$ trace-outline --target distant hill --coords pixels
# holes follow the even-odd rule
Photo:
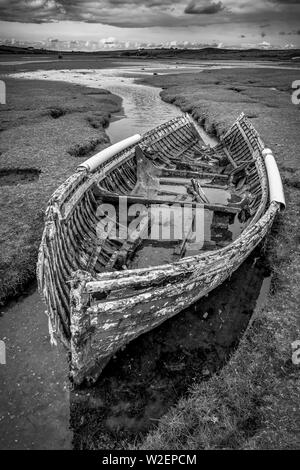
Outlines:
[[[276,50],[252,49],[245,50],[229,49],[222,49],[210,47],[201,49],[186,49],[168,48],[150,49],[95,51],[91,52],[79,51],[54,51],[41,48],[0,45],[0,54],[29,54],[33,55],[40,54],[46,55],[46,54],[59,56],[62,58],[66,56],[81,55],[87,56],[120,57],[155,59],[177,59],[220,60],[224,59],[233,60],[287,60],[299,58],[300,54],[300,49]]]
[[[159,58],[161,59],[166,58],[214,60],[222,60],[226,59],[231,60],[260,60],[258,59],[266,60],[290,60],[300,56],[300,49],[278,50],[250,49],[245,50],[210,48],[205,48],[196,50],[192,49],[147,49],[135,51],[122,51],[120,55],[130,57]]]
[[[0,54],[51,54],[57,54],[57,52],[55,51],[49,51],[45,49],[38,49],[31,47],[19,47],[3,45],[0,45]]]

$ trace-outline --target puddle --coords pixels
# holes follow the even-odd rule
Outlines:
[[[34,181],[38,180],[41,172],[39,169],[32,168],[22,169],[17,168],[15,169],[0,169],[0,186],[11,186],[21,184],[28,184]]]
[[[61,346],[57,348],[50,345],[45,307],[34,284],[27,294],[11,302],[5,307],[1,307],[0,326],[0,338],[5,342],[6,352],[6,365],[0,364],[0,449],[66,449],[71,448],[72,433],[69,428],[69,396],[68,367],[65,351]]]

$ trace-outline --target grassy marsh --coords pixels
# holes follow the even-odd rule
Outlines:
[[[182,399],[160,422],[157,428],[148,435],[139,446],[144,449],[297,449],[300,445],[300,422],[299,399],[300,382],[299,365],[292,363],[292,343],[300,338],[300,241],[299,237],[300,215],[300,192],[299,148],[300,108],[291,103],[291,83],[299,77],[299,72],[274,70],[233,70],[212,71],[188,76],[156,77],[151,78],[151,84],[163,87],[162,98],[179,106],[182,110],[190,112],[210,132],[220,136],[242,111],[250,118],[264,140],[274,151],[283,179],[287,203],[286,212],[279,216],[265,245],[266,252],[273,275],[270,294],[264,307],[253,319],[231,360],[222,370],[208,381],[194,385],[188,396]]]
[[[43,213],[48,199],[52,193],[76,168],[80,162],[109,144],[109,140],[104,130],[109,121],[111,113],[121,110],[121,99],[105,90],[91,89],[62,83],[13,79],[5,78],[7,89],[7,104],[0,109],[0,134],[1,138],[0,151],[0,188],[1,218],[0,235],[1,245],[0,268],[0,302],[20,293],[26,284],[34,279],[38,247],[43,227]]]

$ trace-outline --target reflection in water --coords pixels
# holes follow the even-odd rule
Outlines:
[[[73,444],[76,449],[91,448],[119,448],[134,442],[140,436],[154,426],[159,418],[185,394],[193,383],[206,380],[223,366],[236,347],[241,336],[246,327],[257,304],[257,300],[263,301],[260,291],[267,288],[269,275],[260,256],[259,249],[255,251],[232,276],[229,280],[189,308],[150,332],[133,341],[112,359],[93,388],[77,390],[71,393],[71,424],[74,434]]]

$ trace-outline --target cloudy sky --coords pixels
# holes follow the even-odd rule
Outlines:
[[[300,0],[100,0],[96,1],[84,0],[0,0],[0,38],[2,43],[42,45],[53,48],[85,49],[89,50],[126,47],[150,46],[157,44],[172,46],[209,45],[229,47],[253,47],[259,45],[263,47],[300,47]]]

